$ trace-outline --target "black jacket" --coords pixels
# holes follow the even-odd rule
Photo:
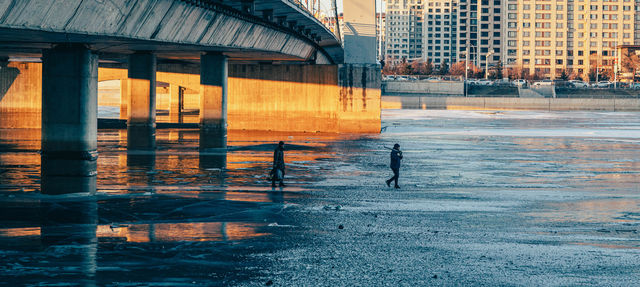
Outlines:
[[[278,147],[274,150],[274,154],[273,167],[278,169],[283,170],[285,169],[284,154],[284,149],[279,147]]]
[[[400,168],[400,164],[403,157],[401,151],[397,149],[393,149],[390,154],[390,168],[394,169],[398,169]]]

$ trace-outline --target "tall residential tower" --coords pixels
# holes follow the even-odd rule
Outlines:
[[[426,0],[426,6],[424,10],[424,52],[425,58],[430,59],[437,68],[444,63],[450,64],[456,62],[457,16],[457,0]]]
[[[548,78],[556,78],[565,70],[567,74],[586,75],[592,70],[612,69],[614,63],[616,46],[626,44],[633,44],[636,33],[634,27],[637,17],[635,0],[604,0],[597,1],[579,0],[518,0],[517,11],[518,24],[516,44],[517,50],[517,59],[516,66],[531,74],[536,73]],[[511,49],[512,41],[507,46]]]
[[[423,24],[424,0],[387,0],[386,7],[385,43],[386,47],[386,59],[395,65],[405,59],[409,61],[423,58]]]

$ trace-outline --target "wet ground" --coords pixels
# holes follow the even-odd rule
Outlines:
[[[640,285],[640,113],[579,113],[388,110],[383,112],[383,133],[376,135],[230,133],[228,152],[199,152],[197,130],[158,130],[158,150],[154,153],[126,151],[126,131],[102,130],[99,135],[99,171],[95,195],[48,196],[39,194],[39,131],[0,131],[0,282],[12,285],[153,286],[283,286],[355,286],[504,285],[580,285],[625,286]],[[272,190],[266,181],[274,142],[286,140],[287,188]],[[385,186],[384,179],[392,174],[388,168],[388,147],[397,141],[405,151],[399,191]]]

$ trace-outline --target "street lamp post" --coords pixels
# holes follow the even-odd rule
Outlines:
[[[617,89],[617,81],[618,65],[619,61],[618,56],[618,46],[617,39],[616,39],[614,51],[615,55],[614,60],[614,89]]]
[[[465,76],[463,84],[464,96],[467,97],[467,88],[468,70],[468,62],[469,52],[469,48],[467,45],[465,55]]]
[[[490,56],[493,55],[494,52],[492,51],[490,52],[488,52],[487,56],[486,54],[485,65],[485,79],[488,79],[488,61]]]
[[[469,48],[467,45],[465,55],[465,83],[468,77],[468,62],[469,52]]]

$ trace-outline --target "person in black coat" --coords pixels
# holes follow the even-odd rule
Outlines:
[[[403,157],[402,153],[403,152],[399,150],[400,146],[400,145],[396,143],[391,151],[390,156],[390,167],[392,170],[394,174],[394,176],[386,181],[387,186],[391,187],[390,186],[390,184],[393,180],[395,183],[394,187],[398,189],[399,187],[398,183],[400,164]]]
[[[279,182],[279,186],[284,187],[285,185],[283,182],[285,172],[284,151],[284,142],[280,141],[278,145],[274,151],[273,170],[272,183],[272,187],[276,187],[275,183],[277,179]]]

